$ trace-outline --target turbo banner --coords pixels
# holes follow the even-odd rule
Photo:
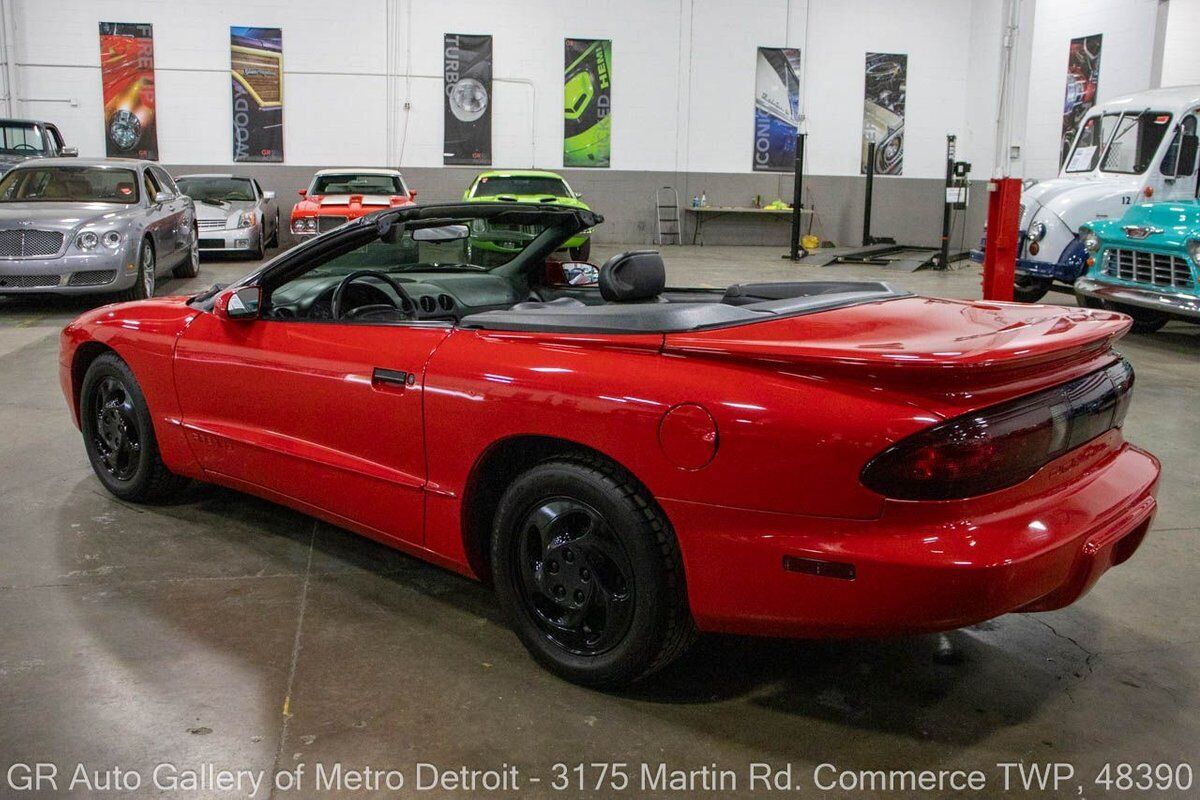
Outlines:
[[[444,165],[490,165],[492,161],[492,103],[493,46],[491,36],[451,34],[444,35]]]
[[[238,162],[280,162],[284,161],[283,140],[282,29],[232,26],[231,30],[231,78],[233,113],[233,161]]]
[[[611,159],[611,65],[612,49],[611,40],[568,39],[565,43],[564,105],[564,138],[563,167],[609,167]]]
[[[796,136],[800,119],[799,94],[800,50],[793,48],[774,48],[758,47],[755,92],[753,171],[793,172],[796,153]]]
[[[867,53],[865,61],[865,96],[861,172],[867,173],[869,143],[875,142],[875,173],[883,175],[900,175],[902,171],[906,96],[907,54]]]
[[[1102,34],[1071,39],[1069,52],[1061,134],[1060,165],[1065,161],[1079,124],[1087,113],[1095,104],[1098,87],[1102,41]]]
[[[146,24],[100,22],[99,26],[106,151],[108,157],[129,157],[158,160],[155,108],[155,91],[152,25]]]

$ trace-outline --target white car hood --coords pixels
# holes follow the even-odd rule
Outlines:
[[[1029,224],[1039,217],[1039,212],[1050,212],[1060,219],[1072,232],[1076,232],[1079,226],[1094,219],[1113,218],[1120,217],[1130,204],[1122,204],[1122,197],[1133,198],[1138,192],[1141,185],[1140,176],[1103,175],[1074,178],[1057,178],[1035,184],[1023,193],[1022,200],[1026,208],[1023,225]]]
[[[329,205],[345,206],[350,204],[351,197],[361,197],[361,204],[365,206],[369,205],[390,206],[392,201],[392,195],[361,195],[337,194],[335,195],[325,195],[321,197],[320,203],[322,206]]]

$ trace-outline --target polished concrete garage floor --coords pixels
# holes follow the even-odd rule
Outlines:
[[[292,511],[224,489],[197,485],[175,506],[139,507],[117,502],[94,479],[59,392],[56,359],[59,329],[89,303],[25,299],[0,301],[0,395],[4,424],[0,445],[0,762],[41,761],[148,771],[159,763],[252,770],[293,769],[300,763],[401,769],[412,783],[420,760],[449,769],[518,766],[523,797],[550,796],[554,762],[646,762],[686,770],[715,765],[737,771],[743,794],[749,762],[792,763],[797,787],[812,789],[812,768],[826,761],[845,769],[934,768],[983,769],[996,786],[999,762],[1072,762],[1088,797],[1098,795],[1090,781],[1106,762],[1194,762],[1200,737],[1200,594],[1197,590],[1200,534],[1200,327],[1173,323],[1156,335],[1127,337],[1121,347],[1137,368],[1137,387],[1126,436],[1161,457],[1164,473],[1157,524],[1139,553],[1072,608],[1054,613],[1010,616],[946,635],[877,641],[782,642],[711,636],[671,670],[625,694],[603,694],[568,685],[537,668],[499,618],[489,589]],[[672,285],[720,285],[753,279],[882,277],[925,294],[978,297],[979,268],[901,274],[870,268],[792,266],[773,248],[668,248]],[[204,262],[199,280],[162,287],[176,292],[236,277],[252,264]]]

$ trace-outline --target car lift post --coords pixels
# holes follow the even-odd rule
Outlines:
[[[950,201],[950,192],[952,188],[954,179],[956,147],[956,136],[948,133],[947,138],[945,189],[943,200],[943,217],[940,253],[936,267],[941,270],[949,269],[949,248],[951,232],[951,217],[952,205]]]
[[[988,185],[989,196],[987,220],[987,232],[984,255],[983,284],[983,298],[989,300],[1012,301],[1018,240],[1019,211],[1022,182],[1019,178],[1002,177],[993,179]]]
[[[798,131],[796,135],[796,148],[794,170],[794,185],[790,239],[790,253],[783,257],[794,261],[798,261],[809,254],[807,250],[800,246],[802,213],[803,163],[806,134]]]
[[[866,247],[875,244],[870,232],[871,228],[872,195],[875,170],[876,145],[873,135],[869,135],[867,147],[867,159],[862,242],[862,246]]]

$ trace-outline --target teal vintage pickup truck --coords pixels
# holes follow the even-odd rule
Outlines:
[[[1087,256],[1088,270],[1074,285],[1081,305],[1119,310],[1134,317],[1134,332],[1154,332],[1174,318],[1200,323],[1200,200],[1187,200],[1134,205],[1121,219],[1097,220],[1080,229]]]

